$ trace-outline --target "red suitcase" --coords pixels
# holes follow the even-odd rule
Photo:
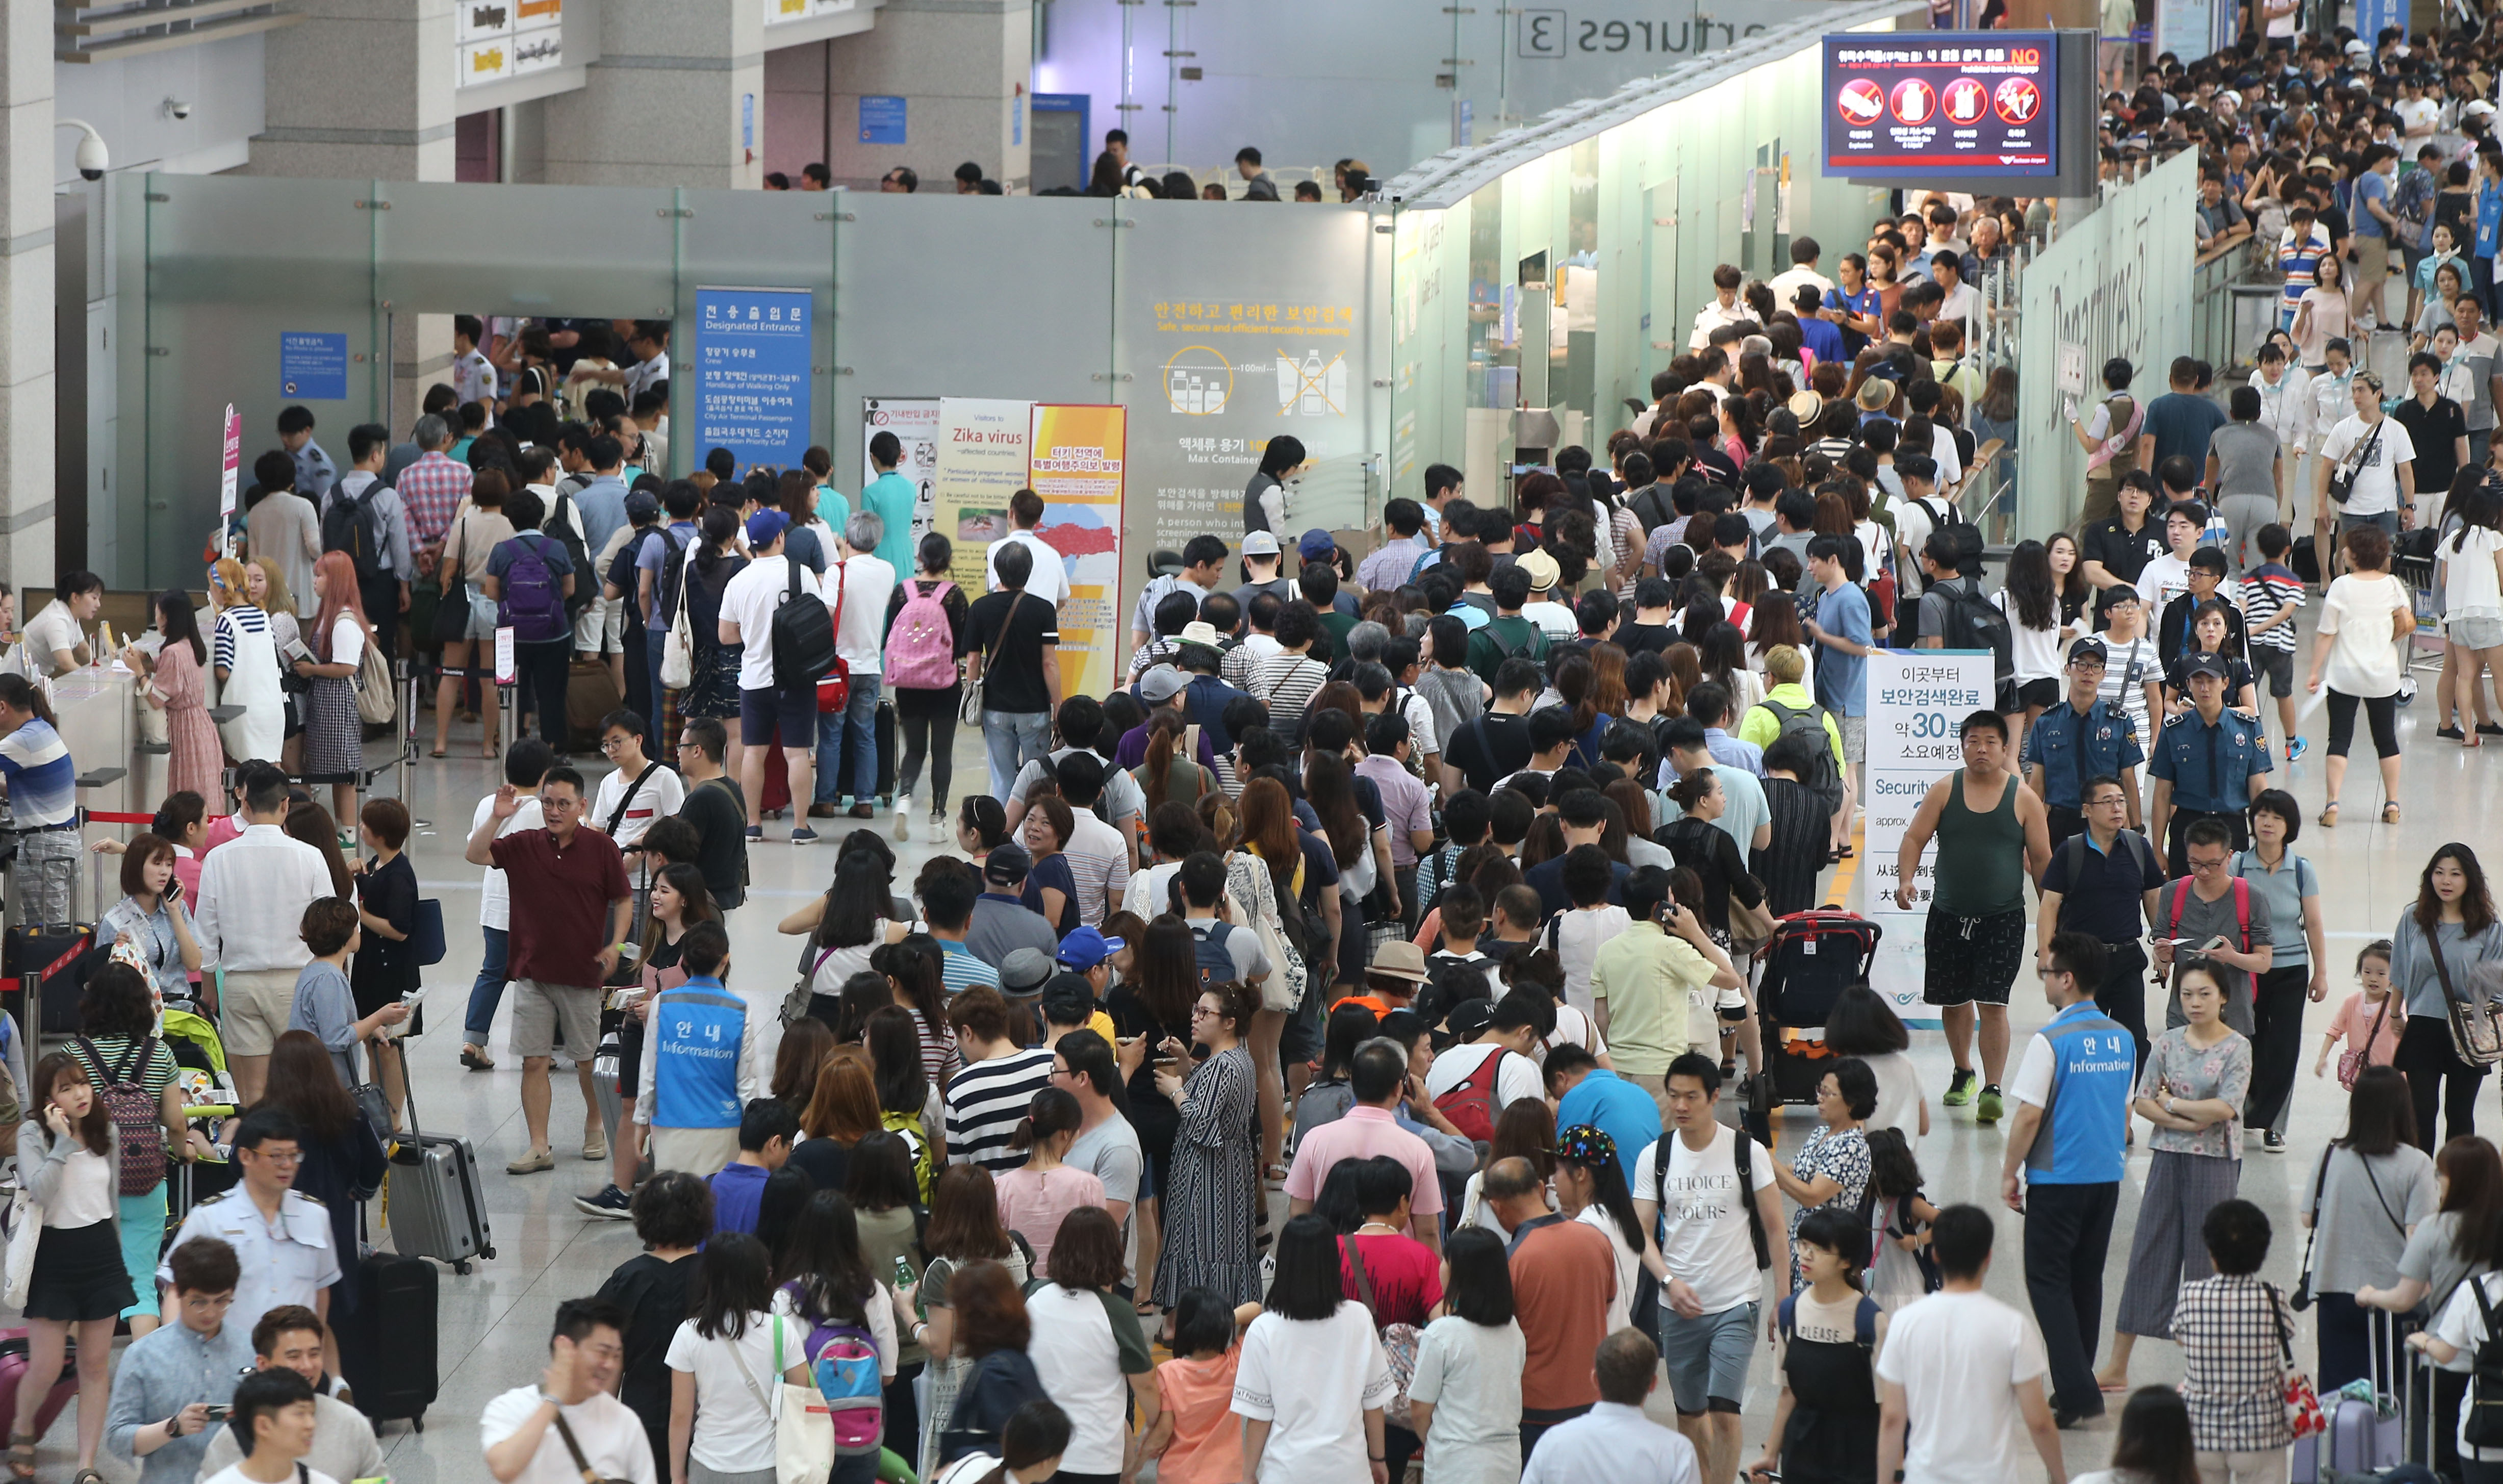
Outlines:
[[[0,1329],[0,1437],[14,1435],[18,1389],[29,1361],[28,1330],[22,1328]],[[78,1393],[78,1383],[75,1366],[76,1347],[73,1339],[65,1354],[62,1373],[39,1406],[31,1432],[40,1439]]]

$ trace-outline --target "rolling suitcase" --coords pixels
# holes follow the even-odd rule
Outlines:
[[[423,1257],[378,1252],[360,1259],[350,1270],[348,1304],[334,1302],[330,1320],[340,1347],[339,1367],[356,1406],[373,1420],[406,1419],[422,1432],[424,1413],[436,1398],[439,1383],[436,1339],[439,1274]]]
[[[28,1331],[21,1328],[0,1329],[0,1435],[14,1434],[19,1385],[29,1363]],[[76,1345],[73,1339],[65,1352],[62,1371],[39,1405],[29,1432],[40,1440],[77,1393]]]
[[[419,1130],[413,1097],[409,1101],[410,1129],[391,1147],[388,1208],[394,1248],[401,1255],[434,1259],[449,1263],[456,1273],[467,1274],[471,1258],[492,1259],[495,1254],[480,1193],[482,1183],[474,1150],[468,1140],[457,1136],[426,1135]]]
[[[2403,1467],[2409,1430],[2411,1376],[2395,1317],[2383,1309],[2370,1310],[2368,1340],[2370,1388],[2375,1399],[2365,1400],[2341,1391],[2321,1397],[2328,1423],[2326,1432],[2295,1440],[2291,1460],[2290,1484],[2332,1484],[2341,1479],[2371,1480],[2384,1477]]]

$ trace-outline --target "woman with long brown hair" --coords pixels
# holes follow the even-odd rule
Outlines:
[[[1273,967],[1270,976],[1254,985],[1256,1003],[1249,1042],[1259,1080],[1259,1119],[1263,1170],[1281,1181],[1286,1088],[1280,1065],[1280,1047],[1287,1017],[1299,1003],[1310,975],[1304,953],[1307,939],[1305,906],[1288,890],[1282,891],[1267,854],[1252,848],[1247,812],[1237,801],[1215,792],[1201,797],[1198,813],[1227,870],[1227,894],[1234,922],[1254,932]],[[1293,852],[1300,858],[1302,848],[1289,807],[1282,815]],[[1283,798],[1284,787],[1271,778],[1267,801]],[[1299,858],[1288,873],[1290,880],[1302,865]],[[1276,820],[1264,821],[1274,834]]]
[[[831,1026],[812,1017],[804,1017],[784,1027],[774,1056],[769,1095],[798,1116],[813,1101],[815,1086],[825,1063],[837,1048]]]
[[[79,1389],[78,1454],[82,1478],[92,1478],[95,1454],[102,1437],[110,1381],[111,1344],[116,1318],[136,1298],[120,1251],[118,1209],[120,1132],[81,1061],[64,1052],[52,1052],[36,1062],[17,1137],[19,1179],[42,1212],[42,1225],[22,1312],[29,1328],[28,1363],[18,1380],[8,1467],[18,1480],[34,1479],[38,1434],[30,1429],[40,1405],[61,1375],[74,1327]]]
[[[454,673],[470,666],[474,643],[495,644],[496,605],[479,595],[477,583],[487,575],[488,561],[497,545],[514,536],[514,527],[501,510],[511,488],[510,476],[501,468],[488,467],[475,473],[470,495],[444,539],[443,570],[459,569],[463,586],[460,590],[462,638],[441,640],[443,673],[436,692],[434,758],[447,756],[449,728],[467,681]],[[481,684],[482,756],[496,757],[499,735],[498,689],[491,684]],[[442,601],[456,602],[455,590],[447,588]],[[437,633],[453,621],[438,620]]]
[[[2503,959],[2503,930],[2480,861],[2470,846],[2452,841],[2438,847],[2421,872],[2417,899],[2402,916],[2392,934],[2391,985],[2408,1015],[2393,1065],[2407,1078],[2415,1116],[2414,1142],[2430,1152],[2436,1145],[2435,1115],[2439,1106],[2446,1116],[2442,1142],[2474,1134],[2474,1103],[2487,1068],[2460,1059],[2452,1045],[2449,1001],[2470,1006],[2483,991],[2479,967]]]
[[[294,662],[293,673],[312,681],[306,700],[305,766],[307,775],[358,775],[363,763],[362,723],[358,711],[357,681],[365,645],[375,641],[372,627],[364,612],[353,560],[346,552],[326,552],[315,568],[315,580],[319,603],[314,622],[303,638],[313,658]],[[357,818],[358,784],[353,779],[331,783],[332,814],[339,819]]]
[[[1601,641],[1586,651],[1594,671],[1594,684],[1589,696],[1597,712],[1616,718],[1623,718],[1628,714],[1629,695],[1626,682],[1627,651],[1615,642]]]
[[[1387,819],[1371,819],[1354,789],[1353,772],[1344,758],[1331,754],[1308,751],[1304,760],[1305,799],[1320,819],[1332,858],[1339,871],[1338,893],[1343,923],[1352,914],[1357,921],[1337,935],[1337,984],[1361,984],[1368,946],[1363,928],[1367,900],[1389,877]]]
[[[334,888],[333,895],[354,901],[353,877],[346,863],[340,834],[330,813],[318,803],[307,800],[291,805],[282,827],[285,833],[322,852],[329,871]]]
[[[1810,651],[1799,615],[1796,596],[1788,592],[1767,591],[1755,605],[1746,646],[1748,668],[1760,676],[1766,673],[1765,656],[1774,645],[1787,644],[1799,650],[1804,658]],[[1800,682],[1813,694],[1813,671],[1811,666]]]
[[[1305,721],[1308,728],[1312,718],[1328,709],[1340,710],[1351,718],[1360,739],[1367,717],[1362,708],[1361,694],[1351,681],[1333,680],[1321,685],[1306,708]]]
[[[388,1165],[382,1143],[340,1082],[329,1052],[311,1031],[290,1029],[274,1041],[264,1093],[255,1108],[279,1108],[292,1117],[299,1127],[301,1159],[293,1188],[321,1202],[329,1216],[335,1252],[356,1252],[358,1203],[380,1191]],[[333,1313],[353,1312],[359,1298],[352,1269],[330,1291]]]
[[[1025,1352],[1032,1332],[1019,1281],[999,1261],[977,1260],[963,1264],[948,1278],[947,1294],[954,1312],[954,1335],[967,1365],[959,1375],[955,1396],[940,1433],[937,1460],[942,1467],[977,1450],[987,1450],[999,1439],[1009,1417],[1028,1401],[1048,1400],[1046,1389]]]
[[[1699,654],[1695,645],[1682,640],[1669,643],[1662,652],[1662,660],[1667,671],[1671,684],[1671,696],[1662,708],[1663,714],[1683,715],[1685,700],[1703,679]]]
[[[1600,750],[1607,731],[1621,712],[1610,712],[1597,704],[1597,671],[1589,655],[1568,651],[1557,665],[1553,678],[1554,687],[1570,714],[1577,735],[1567,757],[1569,766],[1587,769],[1600,761]]]
[[[880,1111],[869,1054],[859,1047],[839,1047],[827,1054],[820,1065],[810,1098],[799,1118],[804,1138],[792,1148],[790,1163],[807,1175],[819,1191],[840,1191],[846,1187],[850,1151],[863,1139],[881,1130]]]

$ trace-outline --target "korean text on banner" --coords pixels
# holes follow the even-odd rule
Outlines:
[[[935,397],[872,397],[863,398],[862,466],[861,489],[880,476],[869,445],[878,432],[892,432],[902,443],[902,456],[895,469],[913,481],[917,491],[911,532],[915,544],[933,529],[935,478],[938,455],[941,400]]]
[[[223,420],[221,499],[221,530],[223,548],[229,556],[233,550],[232,523],[237,503],[240,453],[241,420],[233,404],[227,404]]]
[[[1009,503],[1016,491],[1027,486],[1028,449],[1033,404],[1024,400],[950,398],[941,399],[938,452],[933,490],[934,529],[953,543],[953,580],[971,599],[986,591],[985,572],[989,546],[1011,530]]]
[[[1864,874],[1869,915],[1883,927],[1883,938],[1871,970],[1871,984],[1911,1025],[1936,1028],[1936,1016],[1919,1018],[1925,974],[1924,936],[1935,854],[1926,856],[1915,873],[1915,907],[1906,913],[1894,904],[1899,880],[1898,853],[1912,817],[1933,783],[1962,767],[1959,729],[1965,716],[1993,703],[1992,656],[1982,651],[1871,649],[1869,655]]]
[[[804,290],[698,288],[696,398],[697,447],[728,447],[743,471],[757,465],[797,468],[810,440],[812,315],[811,292]]]
[[[1126,447],[1126,408],[1118,405],[1036,404],[1032,409],[1028,483],[1045,500],[1046,513],[1039,535],[1067,564],[1071,588],[1060,613],[1059,649],[1066,694],[1101,695],[1114,688],[1120,637],[1120,544]]]

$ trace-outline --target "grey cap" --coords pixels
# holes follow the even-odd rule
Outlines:
[[[1051,955],[1039,949],[1023,948],[1009,952],[999,965],[1002,992],[1011,998],[1028,998],[1039,994],[1043,986],[1058,970]]]
[[[1150,706],[1170,700],[1186,687],[1189,677],[1170,665],[1160,664],[1147,671],[1139,681],[1139,697]]]

